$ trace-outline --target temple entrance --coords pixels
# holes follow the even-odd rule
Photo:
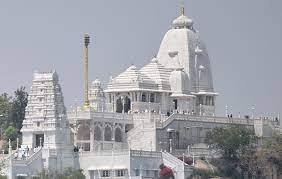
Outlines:
[[[35,147],[39,147],[40,145],[43,146],[44,140],[44,134],[35,134]]]
[[[174,99],[173,102],[173,106],[174,110],[177,110],[178,106],[177,101],[177,99]]]

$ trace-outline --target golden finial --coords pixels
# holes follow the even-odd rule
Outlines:
[[[185,0],[180,0],[180,7],[181,15],[184,15],[185,13],[185,9],[184,6],[185,8],[184,1]]]

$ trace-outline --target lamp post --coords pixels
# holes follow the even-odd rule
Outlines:
[[[252,109],[252,119],[254,119],[254,114],[255,108],[253,104]]]
[[[200,104],[199,107],[200,108],[199,111],[200,116],[202,116],[202,104]]]
[[[173,138],[172,133],[176,131],[174,129],[168,128],[167,130],[169,141],[169,152],[172,153],[172,140]]]
[[[169,139],[169,152],[172,153],[172,139]]]
[[[159,144],[160,150],[162,153],[162,142],[160,140]]]

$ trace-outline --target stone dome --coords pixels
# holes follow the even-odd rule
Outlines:
[[[177,52],[177,54],[180,66],[188,76],[192,90],[192,92],[203,91],[210,92],[214,91],[209,55],[208,57],[208,52],[204,43],[201,39],[199,33],[193,27],[193,21],[184,15],[180,15],[179,17],[175,19],[172,23],[172,28],[168,30],[163,39],[160,46],[159,51],[157,55],[158,62],[167,68],[173,66],[173,61],[170,54],[172,52]],[[204,71],[199,68],[201,65],[205,67]],[[201,79],[199,79],[199,72],[200,76]]]
[[[192,29],[193,24],[193,20],[184,15],[181,15],[172,22],[172,27],[177,29],[182,28],[188,28]]]

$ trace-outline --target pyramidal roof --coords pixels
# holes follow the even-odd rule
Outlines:
[[[150,63],[145,66],[142,68],[140,70],[141,73],[145,74],[151,79],[158,85],[158,89],[163,90],[170,90],[170,86],[169,79],[171,71],[170,69],[166,68],[161,64],[160,64],[156,58],[153,58]]]
[[[154,83],[147,75],[140,73],[140,71],[136,68],[137,67],[133,65],[128,68],[122,73],[113,79],[113,83],[124,83],[141,82],[150,83]]]

